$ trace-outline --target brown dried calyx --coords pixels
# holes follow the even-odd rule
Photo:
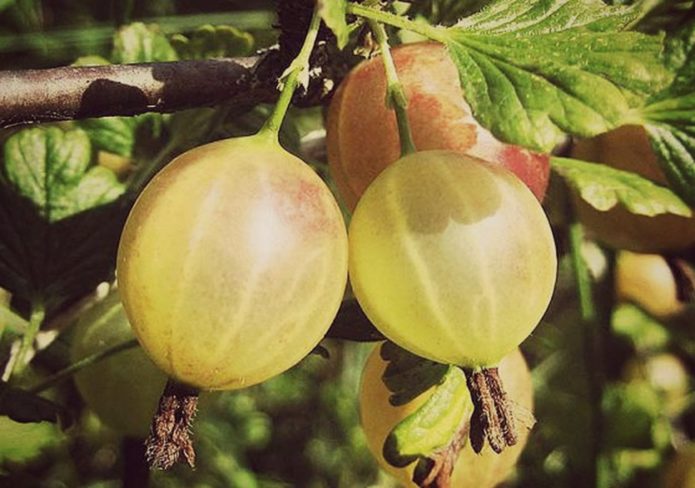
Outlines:
[[[475,408],[471,419],[470,434],[471,446],[476,453],[480,453],[486,440],[494,451],[499,454],[507,447],[515,445],[518,441],[518,437],[512,410],[503,387],[497,368],[484,368],[477,371],[466,371],[468,389]]]
[[[451,488],[451,479],[454,467],[460,452],[465,446],[469,435],[470,425],[469,418],[465,420],[448,445],[441,449],[435,452],[426,459],[420,461],[413,475],[413,481],[421,488]]]
[[[148,465],[152,469],[169,469],[178,462],[185,462],[193,468],[195,464],[195,453],[191,436],[191,426],[197,410],[199,390],[169,380],[160,399],[158,408],[153,418],[149,435],[145,442],[145,454]]]

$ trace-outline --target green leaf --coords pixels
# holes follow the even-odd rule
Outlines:
[[[64,131],[56,127],[29,128],[17,132],[6,141],[4,149],[4,162],[0,176],[0,285],[26,304],[38,299],[44,302],[47,309],[53,309],[92,290],[99,282],[111,278],[115,262],[115,251],[127,208],[122,203],[120,197],[126,189],[109,169],[90,166],[92,153],[88,137],[84,131],[77,129]]]
[[[661,324],[636,305],[630,304],[622,304],[615,309],[611,318],[611,324],[613,331],[617,334],[625,337],[632,342],[636,349],[646,352],[661,350],[666,347],[670,339],[669,331]]]
[[[113,153],[125,157],[131,157],[135,144],[135,130],[138,124],[138,118],[134,117],[105,117],[80,121],[79,125],[88,135],[93,145],[99,149]]]
[[[448,445],[473,412],[473,406],[469,395],[465,376],[462,370],[454,366],[444,366],[445,370],[435,387],[433,392],[416,411],[397,424],[386,438],[383,449],[384,458],[394,466],[403,467],[421,458],[428,458],[436,451]],[[412,371],[416,367],[414,356],[403,361],[409,366],[406,370]],[[423,364],[429,365],[430,361],[419,358]],[[391,388],[385,374],[384,382]]]
[[[441,33],[440,40],[446,44],[458,70],[463,91],[477,119],[501,140],[548,152],[568,134],[587,137],[604,132],[619,125],[633,108],[643,105],[645,99],[670,82],[670,75],[661,61],[662,37],[622,31],[639,15],[639,10],[623,7],[607,7],[599,0],[577,1],[549,0],[500,0]]]
[[[650,104],[643,108],[641,112],[647,132],[654,149],[659,156],[661,167],[670,184],[679,195],[691,205],[695,207],[695,49],[695,22],[691,22],[671,38],[667,44],[667,60],[670,65],[678,68],[675,78],[670,86],[652,99]]]
[[[230,26],[220,26],[204,25],[188,35],[177,34],[171,37],[171,44],[177,53],[180,59],[201,59],[246,56],[252,52],[254,45],[254,39],[252,35]]]
[[[577,191],[581,198],[600,211],[607,211],[619,203],[632,213],[640,215],[651,216],[667,213],[684,216],[691,216],[691,210],[680,198],[669,189],[658,185],[634,173],[620,170],[601,164],[566,158],[555,157],[550,160],[554,171],[563,177],[569,185]]]
[[[602,409],[606,419],[605,443],[608,448],[625,447],[646,449],[654,446],[653,431],[653,426],[660,415],[663,415],[663,405],[656,391],[646,382],[637,382],[626,384],[615,384],[607,386],[602,399]]]
[[[89,168],[92,155],[90,142],[86,133],[79,129],[64,131],[56,127],[24,129],[7,139],[4,150],[4,172],[7,179],[19,194],[28,198],[38,207],[40,215],[49,222],[55,222],[93,207],[109,203],[118,198],[126,188],[119,183],[113,173],[102,168]]]
[[[10,462],[19,463],[28,461],[38,456],[44,450],[61,442],[65,437],[56,425],[46,422],[33,423],[29,424],[16,422],[3,415],[0,419],[0,462]]]
[[[397,406],[408,403],[432,387],[441,383],[450,366],[424,359],[405,350],[388,341],[381,346],[380,353],[382,358],[388,363],[382,379],[387,387],[392,393],[389,400],[392,405]]]
[[[8,308],[0,304],[0,337],[7,328],[16,335],[22,336],[27,327],[28,322]]]
[[[118,30],[114,39],[114,47],[112,55],[113,62],[118,64],[156,62],[176,61],[178,57],[176,52],[171,45],[166,37],[156,25],[146,25],[142,23],[133,23]]]
[[[318,0],[319,14],[325,23],[333,32],[337,39],[338,48],[342,49],[346,46],[349,38],[349,28],[346,21],[346,16],[347,0]]]

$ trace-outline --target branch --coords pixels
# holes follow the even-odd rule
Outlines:
[[[0,127],[4,128],[20,124],[119,115],[132,115],[148,112],[171,112],[184,109],[237,101],[241,103],[272,101],[275,96],[273,84],[261,82],[255,74],[257,66],[264,61],[264,57],[255,57],[142,64],[83,67],[64,67],[42,70],[0,71]]]

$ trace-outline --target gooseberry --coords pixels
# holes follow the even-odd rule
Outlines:
[[[555,247],[549,224],[540,204],[524,184],[508,170],[453,151],[424,151],[408,155],[386,168],[369,187],[357,205],[349,228],[350,278],[355,295],[368,317],[385,336],[408,351],[434,361],[472,368],[493,366],[520,344],[538,324],[549,303],[555,283],[557,262]]]
[[[443,45],[433,42],[421,42],[398,46],[391,51],[408,103],[407,112],[415,146],[420,150],[443,149],[461,152],[498,164],[512,171],[542,200],[549,180],[549,155],[535,153],[520,147],[502,143],[475,120],[461,90],[457,69]],[[387,83],[382,61],[377,57],[356,66],[342,82],[331,103],[326,124],[328,160],[336,184],[348,207],[352,210],[367,187],[386,166],[400,158],[400,146],[395,114],[384,103]]]
[[[433,393],[433,387],[405,405],[393,406],[389,401],[390,392],[382,380],[387,363],[380,356],[380,346],[377,346],[368,358],[362,376],[359,399],[361,423],[367,439],[368,447],[383,469],[394,476],[407,487],[415,486],[412,480],[415,463],[403,468],[394,467],[385,460],[382,452],[385,439],[394,427],[401,421],[416,411]],[[498,455],[487,448],[477,455],[468,444],[461,450],[452,475],[451,487],[460,488],[492,488],[509,476],[524,447],[528,437],[528,430],[523,430],[517,444]],[[508,393],[516,399],[517,407],[521,407],[530,413],[533,408],[533,393],[530,373],[522,354],[517,350],[501,359],[499,370],[501,377],[507,387]]]
[[[310,167],[280,147],[267,133],[255,136],[224,140],[198,147],[179,156],[154,177],[137,200],[126,222],[118,253],[118,277],[125,309],[139,341],[156,364],[178,382],[206,390],[236,389],[259,383],[290,368],[306,355],[322,340],[342,301],[347,275],[347,239],[342,215],[329,189]]]
[[[134,347],[117,353],[88,366],[76,373],[74,378],[77,389],[87,405],[105,424],[124,435],[144,438],[147,434],[151,419],[156,409],[159,397],[163,390],[166,382],[166,375],[154,365],[140,347]],[[134,338],[133,333],[120,301],[119,294],[114,291],[82,314],[76,326],[71,346],[71,360],[75,362]]]
[[[664,214],[651,217],[633,214],[619,204],[607,211],[599,211],[578,198],[575,198],[578,215],[580,220],[596,240],[610,247],[644,253],[654,253],[681,250],[695,244],[695,217],[686,217],[669,214]],[[578,140],[571,153],[573,158],[609,165],[617,169],[634,172],[659,184],[666,185],[667,181],[659,166],[658,158],[653,150],[643,127],[629,124],[590,139]]]

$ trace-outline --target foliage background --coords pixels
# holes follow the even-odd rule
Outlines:
[[[534,374],[538,423],[510,486],[529,487],[547,486],[590,487],[597,472],[600,487],[659,487],[677,448],[695,439],[695,396],[692,392],[695,363],[695,314],[691,312],[668,323],[659,323],[632,304],[615,307],[609,273],[603,275],[600,309],[606,325],[598,334],[590,334],[582,326],[568,260],[562,261],[559,285],[550,312],[523,348]],[[199,464],[195,471],[179,466],[169,473],[154,473],[149,479],[151,486],[325,487],[390,486],[394,483],[376,469],[360,429],[356,398],[361,368],[373,345],[326,341],[329,358],[311,355],[289,373],[242,392],[205,395],[195,429]],[[183,55],[178,33],[193,38],[199,25],[229,24],[243,31],[232,36],[233,41],[201,46],[190,56],[241,55],[273,44],[276,34],[272,27],[274,2],[231,0],[117,0],[98,2],[83,0],[0,0],[0,69],[43,68],[70,64],[84,56],[145,61],[142,49],[118,48],[117,28],[135,21],[158,25],[159,31],[146,31],[143,38],[163,36],[162,57]],[[81,486],[100,487],[143,484],[147,478],[142,466],[140,440],[120,439],[85,408],[71,382],[65,382],[48,395],[76,415],[75,424],[65,430],[51,423],[19,424],[0,418],[0,483],[4,486]],[[250,133],[262,123],[267,106],[241,114],[209,109],[195,110],[169,116],[144,116],[125,132],[126,145],[120,145],[113,129],[120,121],[61,124],[66,130],[82,127],[95,148],[119,155],[143,167],[208,140]],[[309,158],[323,175],[327,175],[324,155],[309,144],[323,124],[321,110],[294,110],[283,132],[285,145]],[[27,380],[36,381],[67,363],[70,334],[63,334],[40,354]],[[443,23],[480,7],[481,1],[434,1],[418,5],[418,13]],[[586,250],[594,268],[610,269],[614,256],[595,247]],[[644,29],[661,29],[670,11],[664,7]],[[665,2],[673,9],[692,8],[691,2]],[[16,131],[0,132],[3,143]],[[65,307],[57,307],[51,319],[60,316]],[[9,297],[0,302],[9,311]],[[6,350],[9,339],[5,333],[2,345]],[[14,308],[23,309],[15,297]]]

